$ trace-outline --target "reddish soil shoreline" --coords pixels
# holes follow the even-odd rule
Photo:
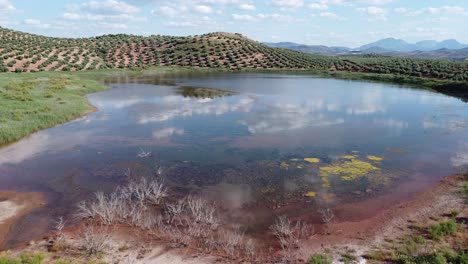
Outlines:
[[[40,193],[32,193],[10,192],[0,192],[0,248],[4,247],[3,243],[9,232],[12,226],[15,222],[28,214],[35,209],[41,207],[45,204],[43,195]],[[2,216],[2,208],[6,214]]]
[[[339,205],[332,209],[339,215],[337,222],[332,225],[331,233],[327,235],[318,230],[317,234],[311,239],[303,243],[298,254],[304,261],[314,252],[321,251],[326,248],[334,248],[351,247],[357,249],[358,254],[363,254],[384,240],[400,237],[409,231],[404,228],[411,222],[421,221],[430,217],[444,214],[453,209],[460,209],[466,213],[466,207],[456,193],[465,178],[461,175],[447,176],[436,183],[429,181],[418,187],[426,190],[404,197],[400,196],[399,202],[394,199],[390,199],[394,193],[385,194],[375,198],[364,201]],[[214,263],[224,258],[220,256],[209,257],[192,248],[170,249],[164,250],[165,241],[160,241],[155,244],[144,241],[147,236],[141,231],[136,232],[125,227],[113,226],[114,239],[112,243],[114,248],[129,247],[124,251],[114,250],[105,254],[105,259],[123,259],[132,255],[140,255],[143,244],[146,253],[136,262],[141,263],[149,261],[163,260],[167,263]],[[27,251],[37,252],[46,249],[47,240],[18,248],[12,252]],[[350,215],[351,220],[339,221],[348,215],[342,212],[354,212],[358,214],[365,210],[369,212],[364,218]],[[67,237],[73,237],[81,225],[69,227],[66,232]],[[410,184],[400,187],[402,192],[412,192],[415,187]],[[29,195],[29,200],[40,200]],[[18,194],[10,193],[11,197]],[[63,253],[57,253],[63,257]]]
[[[316,251],[325,248],[354,245],[367,248],[372,247],[375,243],[379,243],[386,239],[390,239],[398,237],[404,234],[404,228],[409,222],[421,220],[436,215],[447,213],[456,208],[467,209],[456,196],[456,192],[463,181],[463,176],[459,175],[448,176],[439,181],[436,185],[416,194],[408,200],[392,204],[391,200],[383,205],[387,207],[382,210],[380,203],[393,194],[384,195],[374,200],[368,200],[361,202],[345,204],[333,208],[337,212],[343,211],[348,212],[359,211],[365,208],[369,211],[370,217],[362,220],[352,221],[342,221],[333,224],[331,234],[328,235],[318,234],[303,247],[308,249],[307,256],[309,256],[311,248]]]

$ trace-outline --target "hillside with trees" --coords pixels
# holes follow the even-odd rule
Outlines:
[[[273,48],[247,38],[241,35],[221,32],[185,37],[180,37],[156,35],[146,37],[120,34],[116,35],[107,35],[89,38],[52,38],[0,28],[0,72],[72,71],[103,69],[143,68],[155,66],[176,66],[222,68],[234,70],[243,69],[272,69],[295,70],[336,71],[386,74],[437,79],[461,82],[468,82],[468,62],[458,62],[446,60],[416,59],[390,57],[378,55],[350,56],[335,57],[309,54],[281,48]]]

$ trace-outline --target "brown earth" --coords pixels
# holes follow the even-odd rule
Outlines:
[[[23,217],[35,209],[41,207],[45,204],[43,195],[39,193],[32,193],[10,192],[0,192],[0,248],[2,248],[4,240],[9,232],[13,224],[19,219]]]
[[[412,198],[408,200],[391,204],[384,205],[384,209],[380,203],[385,201],[389,197],[383,196],[376,199],[356,203],[344,204],[333,209],[337,212],[342,211],[352,212],[365,208],[369,211],[369,217],[363,220],[351,221],[344,221],[333,223],[331,227],[331,234],[325,235],[323,234],[317,235],[305,245],[302,250],[302,256],[306,259],[313,252],[320,251],[327,248],[348,247],[356,249],[357,252],[365,252],[373,248],[387,240],[392,240],[403,236],[411,232],[407,227],[412,223],[424,222],[433,217],[437,217],[446,214],[455,209],[460,211],[462,215],[467,215],[468,211],[467,207],[457,193],[459,191],[464,179],[460,174],[443,178],[438,184],[423,191],[418,193]]]
[[[423,222],[432,217],[444,215],[455,209],[460,210],[462,217],[467,215],[468,209],[457,193],[464,179],[463,176],[457,175],[444,178],[438,183],[411,197],[406,197],[404,201],[396,202],[390,199],[390,195],[383,195],[374,199],[365,201],[339,205],[333,209],[340,220],[344,211],[348,213],[351,220],[343,221],[338,220],[330,226],[330,234],[324,234],[321,227],[317,230],[317,234],[309,240],[304,242],[299,250],[298,256],[305,261],[312,253],[332,248],[335,253],[344,248],[353,248],[358,255],[362,255],[387,240],[401,237],[410,232],[408,224]],[[224,263],[229,262],[222,256],[208,256],[190,248],[172,248],[162,240],[156,243],[143,231],[137,231],[124,227],[114,226],[113,231],[111,248],[106,254],[104,259],[135,263]],[[7,195],[0,195],[0,197],[8,197],[9,201],[25,205],[22,209],[23,214],[27,213],[26,208],[35,209],[38,203],[25,203],[25,201],[38,200],[29,194],[7,193]],[[20,251],[33,252],[47,250],[47,239],[28,246]],[[77,242],[74,238],[80,231],[81,224],[70,228],[65,232],[71,239],[70,245]],[[362,212],[364,207],[368,213],[364,218],[355,216],[351,212]],[[18,213],[15,217],[9,218],[10,223],[22,216]],[[58,252],[58,257],[67,257],[66,253]],[[270,252],[270,254],[280,256],[279,252]],[[411,187],[405,187],[407,191],[411,191]],[[334,259],[339,259],[338,254]],[[365,261],[361,258],[361,262]]]

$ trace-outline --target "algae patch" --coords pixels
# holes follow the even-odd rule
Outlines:
[[[321,162],[320,161],[320,159],[316,158],[304,158],[304,162],[305,161],[309,163],[313,163],[313,164]]]
[[[281,162],[280,165],[281,168],[285,169],[289,169],[289,164],[288,164],[285,162]]]
[[[378,168],[368,162],[363,161],[355,159],[350,160],[352,161],[337,162],[327,166],[320,167],[320,174],[322,181],[332,175],[340,176],[341,179],[347,181],[354,180],[361,177],[365,176],[369,173],[380,170]]]
[[[384,160],[384,158],[382,157],[372,155],[368,155],[367,158],[368,159],[370,160],[379,162]]]

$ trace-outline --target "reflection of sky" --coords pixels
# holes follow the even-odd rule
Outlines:
[[[209,99],[189,98],[173,95],[175,96],[168,96],[163,98],[153,105],[149,106],[138,113],[137,120],[139,124],[145,124],[155,122],[161,122],[183,117],[190,117],[196,115],[214,115],[219,116],[231,112],[250,112],[252,106],[255,100],[247,96],[243,96],[235,100],[231,100],[222,98],[218,99]]]
[[[461,145],[460,149],[454,153],[454,154],[451,160],[454,167],[461,167],[468,166],[468,143],[463,144],[465,145]]]
[[[19,164],[25,160],[38,157],[45,153],[61,153],[82,145],[90,145],[109,150],[124,145],[153,145],[176,146],[170,142],[186,146],[197,143],[203,148],[210,139],[221,137],[227,139],[225,147],[232,147],[235,142],[264,142],[267,147],[282,147],[292,142],[298,146],[315,146],[319,144],[340,146],[365,144],[377,148],[391,147],[424,146],[420,151],[429,151],[429,145],[442,145],[445,149],[460,145],[457,141],[467,135],[468,115],[466,104],[453,98],[420,90],[405,89],[383,84],[345,81],[328,79],[308,78],[303,76],[268,78],[273,75],[232,75],[181,80],[186,85],[210,87],[234,91],[236,95],[210,99],[183,97],[173,87],[131,84],[116,85],[110,90],[88,96],[99,111],[74,122],[35,134],[29,138],[0,150],[0,164],[11,163]],[[459,154],[452,160],[454,164],[462,164],[466,159],[465,150],[459,150]]]

